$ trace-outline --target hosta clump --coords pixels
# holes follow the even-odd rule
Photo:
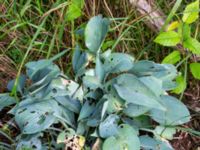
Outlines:
[[[60,132],[57,138],[57,145],[64,142],[66,149],[72,145],[78,149],[89,149],[98,145],[99,148],[105,150],[138,150],[141,148],[146,150],[155,149],[173,149],[167,141],[173,138],[173,135],[176,131],[176,125],[184,124],[190,120],[190,115],[188,110],[184,104],[174,97],[168,95],[167,92],[177,87],[174,80],[177,75],[176,69],[173,65],[165,64],[158,64],[148,60],[136,61],[131,55],[113,52],[109,50],[102,52],[101,47],[109,28],[109,20],[98,16],[91,18],[84,31],[85,43],[88,50],[83,52],[78,44],[73,52],[72,65],[75,75],[74,81],[65,76],[56,65],[52,63],[52,60],[42,60],[35,62],[31,62],[26,65],[27,69],[27,75],[19,77],[17,90],[21,95],[21,101],[9,112],[15,115],[15,120],[22,133],[19,137],[18,149],[24,145],[31,147],[31,143],[27,141],[33,141],[39,149],[43,148],[39,137],[41,137],[41,132],[45,133],[55,124],[60,123],[65,126],[66,130]],[[9,97],[7,93],[0,97],[4,107],[14,103],[13,98]],[[8,84],[9,90],[13,88],[14,80]],[[28,78],[28,84],[25,84],[26,78]],[[5,98],[9,100],[5,104]],[[54,131],[53,136],[58,135]],[[150,133],[151,137],[146,134]]]
[[[17,90],[20,93],[21,101],[9,112],[15,116],[15,120],[20,129],[22,134],[21,138],[17,138],[19,142],[16,149],[20,149],[22,146],[33,147],[31,146],[41,147],[41,142],[31,142],[33,145],[31,145],[29,141],[37,141],[36,134],[37,134],[49,128],[53,124],[60,122],[67,125],[72,128],[76,127],[75,115],[79,113],[81,106],[81,92],[81,88],[78,84],[71,80],[63,74],[61,72],[57,65],[53,64],[52,60],[41,60],[34,62],[30,62],[26,64],[26,75],[19,76]],[[8,101],[6,106],[15,102],[8,94],[4,94],[4,98],[2,94],[1,100],[2,98]],[[8,89],[12,90],[15,80],[8,83]],[[24,85],[27,80],[28,82],[27,86]],[[5,103],[2,100],[1,103]],[[35,145],[32,143],[36,143]]]
[[[82,80],[84,95],[83,104],[79,115],[77,133],[83,135],[90,133],[92,137],[100,138],[104,143],[100,145],[102,149],[107,150],[113,149],[115,150],[122,149],[139,150],[140,148],[147,149],[156,149],[159,147],[162,149],[173,149],[166,140],[164,142],[163,139],[172,139],[175,132],[175,126],[186,123],[190,120],[190,115],[188,110],[184,104],[174,97],[168,95],[167,92],[177,87],[174,80],[178,73],[175,67],[169,64],[158,64],[148,60],[136,61],[131,55],[113,52],[109,50],[101,52],[101,47],[108,29],[109,21],[100,16],[96,16],[91,19],[87,25],[85,31],[85,44],[88,49],[88,52],[82,52],[79,45],[76,48],[73,57],[73,67],[76,73],[76,77]],[[87,67],[88,62],[85,56],[88,54],[91,56],[89,60],[95,62],[95,67]],[[155,135],[151,137],[145,135],[139,135],[140,131],[146,131],[151,132]],[[153,125],[150,120],[157,122],[157,125]],[[82,62],[80,67],[80,62]]]

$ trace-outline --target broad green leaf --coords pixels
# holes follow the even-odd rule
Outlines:
[[[100,123],[99,128],[99,133],[102,138],[108,138],[108,137],[116,135],[118,132],[118,127],[119,117],[117,115],[113,114],[112,114],[108,116],[104,121]]]
[[[3,93],[5,94],[0,94],[0,111],[5,107],[9,106],[16,103],[16,102],[15,98],[14,98],[10,96],[9,97],[9,93]]]
[[[199,15],[199,0],[195,0],[197,1],[190,3],[192,4],[187,5],[187,6],[184,11],[183,14],[183,19],[182,17],[183,22],[187,23],[189,24],[194,22],[198,19]]]
[[[156,127],[154,131],[155,136],[159,136],[166,139],[171,140],[173,139],[173,136],[176,132],[176,128],[171,127],[157,126]]]
[[[186,88],[187,84],[183,76],[181,75],[179,75],[176,79],[177,87],[171,92],[178,94],[182,93]]]
[[[164,46],[176,46],[181,40],[181,39],[178,33],[174,31],[170,31],[166,32],[163,32],[158,35],[154,41],[159,44],[160,44]]]
[[[124,124],[123,124],[119,126],[119,131],[117,135],[116,136],[112,136],[106,139],[103,145],[103,150],[134,150],[140,150],[140,142],[136,132],[131,126]]]
[[[180,51],[176,50],[177,51],[174,51],[165,57],[162,62],[164,64],[175,64],[181,60],[181,56]]]
[[[104,69],[107,74],[112,73],[118,73],[122,72],[127,71],[133,67],[134,59],[134,58],[127,54],[121,53],[114,53],[110,54],[107,58],[105,58],[104,66],[103,64]]]
[[[155,95],[148,87],[135,76],[130,74],[124,74],[117,77],[117,84],[114,85],[115,88],[119,96],[123,99],[128,103],[130,103],[148,107],[151,108],[161,109],[161,110],[165,109],[160,102],[160,98]]]
[[[150,110],[149,108],[144,106],[132,104],[128,104],[127,109],[126,107],[123,111],[127,116],[132,117],[136,117],[144,114]]]
[[[85,29],[85,43],[87,47],[91,53],[96,54],[98,50],[99,51],[103,41],[108,31],[109,25],[109,20],[104,18],[101,17],[103,16],[98,15],[100,16],[96,16],[92,18],[91,18],[87,25]]]
[[[82,15],[82,9],[84,5],[84,0],[71,0],[66,13],[67,17],[68,22],[69,21],[72,21],[76,19]]]
[[[197,40],[193,38],[188,38],[187,40],[183,41],[183,45],[185,49],[186,48],[194,54],[200,54],[200,42]]]
[[[166,141],[162,141],[155,139],[152,138],[146,135],[142,136],[140,136],[141,148],[144,150],[174,150],[170,144]]]
[[[190,114],[187,108],[182,102],[175,98],[170,96],[161,96],[163,105],[165,106],[166,110],[166,111],[159,110],[157,109],[153,109],[150,111],[150,115],[152,118],[154,120],[162,125],[178,125],[183,124],[190,121]]]
[[[190,70],[192,74],[194,77],[195,78],[200,80],[200,63],[191,63],[190,66]]]

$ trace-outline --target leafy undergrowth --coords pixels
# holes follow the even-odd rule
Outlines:
[[[15,78],[18,69],[18,76],[23,72],[22,67],[26,61],[30,63],[26,65],[27,70],[36,70],[31,77],[32,72],[27,71],[26,75],[21,75],[18,79],[18,87],[12,88],[15,81],[10,82],[8,88],[12,94],[2,94],[0,117],[0,144],[3,149],[20,149],[22,144],[27,145],[33,144],[34,150],[42,141],[43,148],[51,149],[57,149],[67,147],[74,145],[79,149],[83,147],[86,149],[101,147],[108,137],[102,136],[100,125],[110,116],[117,131],[121,124],[127,124],[131,126],[136,134],[139,138],[147,135],[156,139],[143,138],[152,144],[167,145],[169,146],[167,140],[171,140],[174,132],[179,131],[174,135],[172,143],[174,149],[182,150],[194,149],[198,147],[199,139],[199,117],[199,84],[188,72],[188,62],[195,64],[190,68],[195,78],[199,78],[197,70],[191,68],[198,68],[196,56],[192,61],[188,59],[193,57],[192,52],[197,52],[199,49],[194,47],[186,49],[186,53],[180,53],[179,49],[166,56],[173,48],[166,48],[153,44],[155,34],[144,25],[145,16],[137,16],[136,9],[132,9],[128,0],[120,1],[103,1],[99,0],[89,1],[85,1],[84,7],[78,0],[39,1],[25,1],[23,0],[11,2],[7,0],[0,2],[0,31],[2,34],[0,37],[0,49],[2,53],[2,58],[0,55],[0,90],[6,88],[6,79]],[[163,95],[168,95],[164,91],[176,93],[181,93],[181,98],[191,112],[191,120],[180,128],[172,124],[164,124],[155,119],[151,114],[154,109],[151,104],[147,106],[143,104],[138,104],[129,100],[118,93],[115,83],[119,77],[129,74],[137,77],[151,92],[155,97],[155,91],[157,92],[163,81],[162,77],[168,69],[168,65],[158,64],[148,61],[137,61],[142,58],[161,62],[163,57],[165,57],[162,63],[174,63],[179,71],[178,76],[175,75],[175,70],[171,74],[170,80],[176,81],[178,87],[176,88],[174,82],[168,82],[170,86],[174,85],[171,89],[164,88]],[[84,37],[85,20],[100,13],[111,17],[111,27],[109,30],[109,34],[101,46],[101,51],[95,52],[95,46],[88,46],[87,37],[84,45]],[[178,41],[187,35],[187,39],[199,39],[198,22],[191,24],[188,20],[187,16],[181,21],[182,13],[175,13],[175,21],[167,28],[179,34]],[[123,60],[127,57],[128,62],[123,63],[122,67],[128,67],[127,63],[143,63],[147,66],[145,74],[140,74],[126,70],[120,70],[120,72],[108,73],[103,69],[95,69],[108,66],[105,60],[108,60],[115,56]],[[21,103],[25,108],[32,106],[40,108],[34,102],[46,100],[46,95],[51,104],[60,109],[55,111],[50,109],[52,106],[37,110],[37,115],[34,111],[28,112],[24,108],[18,117],[15,111],[19,112]],[[66,56],[55,63],[59,64],[59,68],[51,61],[47,60],[43,60],[36,62],[29,62],[30,61],[50,57],[66,48],[70,48]],[[167,0],[155,1],[162,10],[168,13],[174,3]],[[81,93],[77,97],[66,92],[69,85],[71,90],[77,86]],[[65,94],[61,96],[62,100],[56,100],[57,87],[58,83]],[[157,70],[150,68],[152,66],[166,69],[161,76],[157,75]],[[35,114],[41,118],[31,119],[21,116],[24,113],[29,113],[33,118]],[[192,5],[189,9],[195,10],[187,13],[197,16],[196,5]],[[100,119],[93,116],[94,112],[97,108],[101,109]],[[130,56],[123,53],[110,53],[115,50],[116,52],[135,53],[135,59]],[[76,100],[75,104],[65,103],[66,99],[70,99]],[[41,132],[32,134],[26,134],[26,125],[29,133],[42,130]],[[118,134],[111,137],[118,141],[121,140]],[[42,74],[36,79],[32,79],[35,73]],[[90,120],[97,125],[95,127],[87,124]],[[46,117],[51,118],[50,122],[44,125]],[[31,130],[29,122],[33,123],[36,129]],[[109,90],[108,88],[109,80],[114,86]],[[110,112],[108,107],[110,103],[114,110]],[[145,96],[150,96],[142,89],[140,89]],[[85,115],[84,105],[86,110],[92,112]],[[82,111],[83,115],[83,119],[79,119]],[[97,39],[103,38],[101,33]],[[31,64],[40,68],[32,68]],[[75,51],[73,56],[74,45],[76,45]],[[103,72],[99,78],[97,74]],[[8,107],[2,108],[10,104],[14,104]],[[192,17],[190,21],[198,18]],[[121,68],[121,63],[116,66]],[[187,27],[187,30],[179,31]],[[4,60],[5,56],[9,63]],[[90,37],[89,41],[95,39]],[[200,45],[195,42],[196,47]],[[111,47],[111,51],[106,50]],[[26,107],[22,103],[27,103]],[[96,46],[100,44],[97,41]],[[75,5],[79,5],[78,9]],[[56,89],[52,89],[55,85]],[[13,111],[8,112],[12,108]],[[13,96],[16,98],[9,98]]]
[[[90,19],[86,26],[83,34],[87,50],[81,50],[81,45],[77,44],[74,51],[72,61],[72,67],[74,71],[74,77],[70,78],[60,71],[59,67],[52,62],[62,56],[68,49],[50,59],[45,59],[26,63],[26,75],[21,75],[15,80],[10,81],[7,86],[11,93],[5,93],[0,95],[1,109],[10,105],[16,104],[8,113],[12,116],[21,132],[13,139],[5,132],[5,136],[10,140],[11,144],[1,143],[3,149],[63,149],[94,149],[94,145],[104,150],[138,150],[141,148],[146,150],[151,149],[173,149],[168,140],[172,139],[177,130],[187,130],[178,126],[190,121],[191,116],[186,106],[180,101],[166,92],[176,88],[176,83],[174,80],[178,74],[177,70],[173,65],[167,64],[159,64],[146,60],[136,61],[131,55],[113,52],[109,49],[103,52],[101,50],[102,45],[109,29],[109,20],[100,16],[97,16]],[[7,127],[2,127],[6,131]]]

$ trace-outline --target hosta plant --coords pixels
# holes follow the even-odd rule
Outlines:
[[[173,149],[168,141],[172,139],[178,125],[184,124],[190,120],[190,115],[188,110],[184,104],[173,96],[169,96],[167,92],[177,87],[174,81],[178,73],[176,69],[173,65],[167,64],[159,64],[146,60],[136,61],[133,56],[127,54],[114,52],[110,50],[102,52],[101,47],[109,30],[109,20],[100,16],[96,16],[91,19],[86,26],[84,32],[86,50],[81,50],[81,45],[77,45],[74,50],[72,61],[72,67],[75,75],[73,79],[62,73],[58,67],[53,62],[54,59],[46,60],[41,60],[34,62],[30,62],[26,64],[26,75],[19,76],[17,88],[20,100],[9,112],[14,115],[15,121],[21,132],[16,139],[16,148],[49,149],[47,148],[58,149],[62,148],[69,149],[92,149],[115,150],[138,150],[142,149],[147,150],[154,149],[169,150]],[[0,98],[1,108],[15,103],[15,100],[7,94],[2,94]],[[15,81],[11,81],[7,88],[11,90]],[[50,144],[47,137],[51,139]]]

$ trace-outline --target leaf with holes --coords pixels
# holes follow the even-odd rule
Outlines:
[[[60,116],[59,108],[57,103],[55,102],[57,101],[51,100],[35,101],[31,99],[28,99],[22,102],[17,106],[17,110],[15,114],[15,120],[19,126],[23,134],[31,134],[35,133],[40,132],[50,127],[56,120],[57,119],[56,116]]]

